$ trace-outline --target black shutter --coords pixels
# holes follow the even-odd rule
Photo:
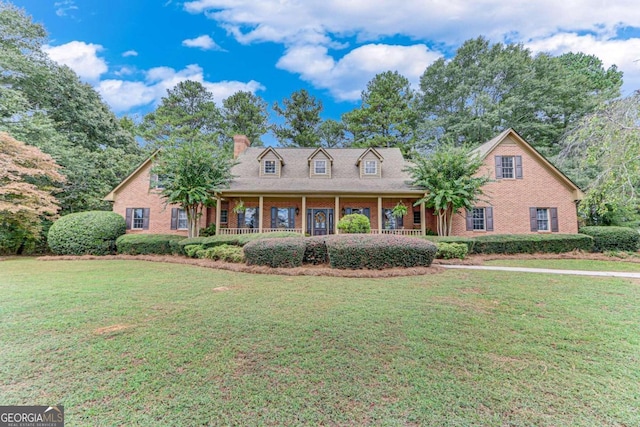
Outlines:
[[[237,227],[240,228],[244,228],[245,226],[245,217],[244,212],[239,212],[237,215]]]
[[[329,229],[327,234],[333,234],[334,232],[334,224],[333,226],[334,220],[334,213],[333,209],[329,209],[329,218],[328,225]]]
[[[522,157],[523,156],[515,156],[515,178],[518,179],[523,179]]]
[[[551,231],[553,232],[557,232],[559,231],[558,218],[557,208],[550,208],[549,211],[550,211],[551,223]]]
[[[132,215],[132,208],[126,208],[125,220],[126,224],[126,228],[127,230],[131,229]]]
[[[143,228],[144,230],[148,230],[149,228],[149,223],[150,209],[148,208],[144,208],[143,211]]]
[[[363,208],[363,213],[370,221],[370,208]]]
[[[531,206],[530,211],[530,227],[531,231],[538,231],[537,218],[537,208]]]
[[[466,231],[473,231],[473,211],[472,209],[470,210],[466,210]]]
[[[495,170],[496,179],[501,179],[503,178],[502,169],[502,156],[495,156],[495,158],[496,172]]]
[[[486,227],[486,231],[493,231],[494,229],[493,212],[493,208],[491,207],[486,207],[485,210]]]
[[[171,211],[171,230],[175,230],[177,229],[178,213],[178,208],[172,208]]]
[[[381,212],[382,224],[382,228],[385,229],[386,229],[387,223],[387,218],[385,214],[385,209],[383,208]]]
[[[271,210],[271,228],[273,229],[277,228],[277,209],[276,207],[272,207]]]
[[[396,228],[400,228],[404,226],[403,222],[404,218],[403,216],[400,216],[396,218]]]
[[[312,211],[313,210],[309,209],[307,211],[307,233],[311,234],[312,226]]]
[[[295,228],[295,208],[289,208],[289,219],[287,227],[290,228]]]
[[[259,208],[255,208],[254,224],[254,228],[260,228],[261,221],[260,216],[260,212]]]

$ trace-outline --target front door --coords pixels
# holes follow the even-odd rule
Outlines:
[[[312,235],[327,235],[328,215],[328,209],[312,209],[312,226],[313,230]]]

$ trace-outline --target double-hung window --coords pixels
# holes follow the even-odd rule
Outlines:
[[[136,229],[140,230],[143,229],[144,225],[144,209],[142,208],[133,208],[132,211],[131,229]]]
[[[314,163],[314,174],[319,175],[323,175],[327,174],[327,171],[326,160],[315,160]]]
[[[514,157],[512,156],[502,156],[502,178],[505,178],[510,179],[514,178]]]
[[[485,208],[473,208],[472,217],[473,217],[472,222],[473,220],[473,230],[476,231],[482,231],[486,230],[485,213]]]
[[[188,227],[187,214],[185,210],[183,209],[178,209],[177,225],[177,229],[180,230],[186,230]]]
[[[264,163],[264,174],[267,175],[275,175],[276,173],[276,161],[274,160],[265,160]]]
[[[549,225],[549,210],[545,208],[537,208],[536,210],[537,226],[538,231],[548,231],[550,230]]]
[[[558,209],[554,207],[530,207],[530,223],[532,232],[559,232]]]
[[[373,160],[366,160],[365,162],[364,171],[365,175],[376,175],[377,173],[377,161]]]

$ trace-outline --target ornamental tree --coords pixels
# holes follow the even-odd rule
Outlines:
[[[42,220],[55,218],[60,207],[53,193],[56,189],[55,185],[64,181],[64,177],[59,172],[60,168],[50,156],[44,153],[37,148],[18,141],[5,132],[0,132],[0,228],[3,236],[0,251],[15,253],[21,253],[30,249],[39,238],[42,230]]]
[[[438,219],[437,224],[437,231],[439,236],[447,236],[451,234],[453,216],[461,209],[471,209],[483,193],[482,188],[489,180],[488,176],[476,176],[483,163],[479,157],[471,155],[466,149],[450,145],[442,145],[428,156],[421,156],[414,158],[412,166],[407,168],[412,178],[413,185],[425,191],[427,195],[416,202],[415,205],[425,204],[425,207],[434,209]]]

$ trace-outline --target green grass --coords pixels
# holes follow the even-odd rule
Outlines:
[[[541,259],[515,260],[506,259],[502,260],[496,260],[486,261],[484,265],[515,267],[538,268],[576,270],[597,271],[634,272],[640,272],[640,263],[617,261],[583,260],[577,259]]]
[[[348,279],[237,274],[183,265],[121,261],[49,261],[18,259],[0,262],[0,404],[64,404],[68,426],[161,425],[302,425],[575,426],[640,425],[640,286],[631,280],[456,270],[427,276],[389,279]]]

